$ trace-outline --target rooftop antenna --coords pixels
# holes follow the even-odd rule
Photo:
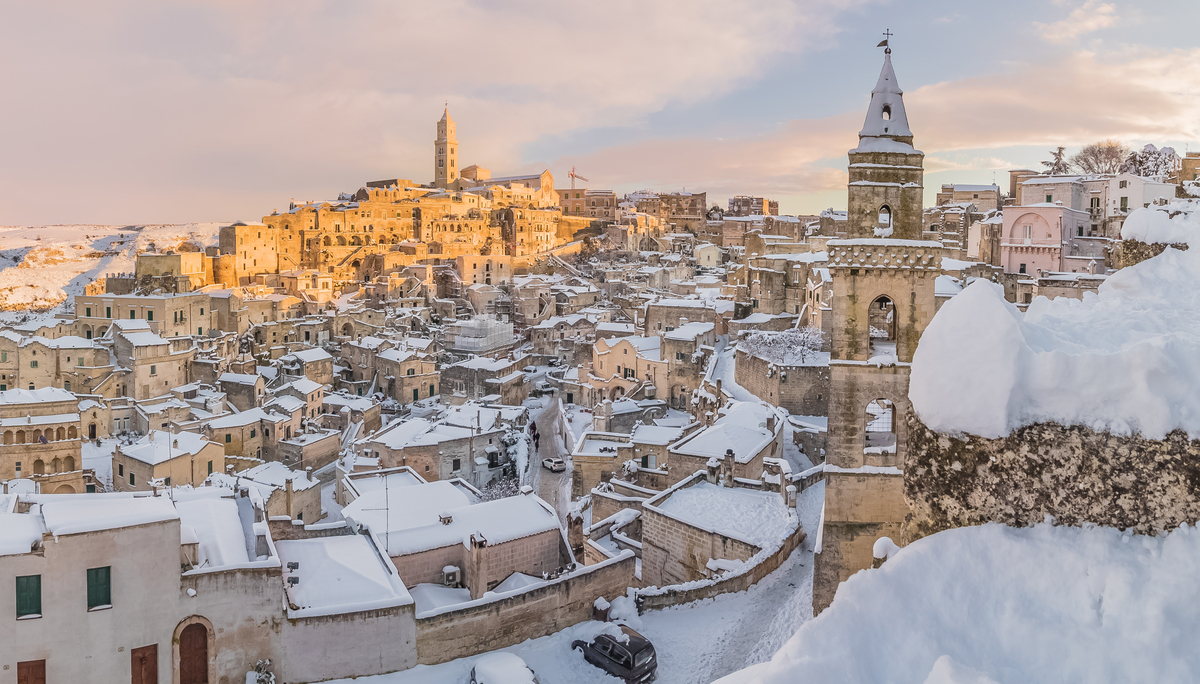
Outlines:
[[[889,44],[890,37],[895,34],[890,34],[890,29],[886,29],[883,35],[885,36],[884,40],[879,43],[877,47],[885,47],[885,53],[890,55],[891,51]]]

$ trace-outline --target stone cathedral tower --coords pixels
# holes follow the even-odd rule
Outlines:
[[[435,175],[434,186],[440,188],[446,188],[454,183],[459,177],[459,173],[456,134],[454,121],[449,117],[447,105],[442,117],[437,124],[437,137],[434,142],[435,150]]]
[[[913,139],[888,49],[856,148],[849,151],[848,219],[847,239],[828,241],[830,272],[833,278],[831,379],[824,514],[820,553],[816,556],[813,593],[814,613],[830,605],[840,583],[859,570],[872,567],[874,542],[884,535],[903,545],[907,507],[903,494],[903,471],[906,458],[904,420],[910,406],[907,395],[912,356],[935,310],[934,284],[941,265],[941,243],[922,240],[923,154],[912,146]]]

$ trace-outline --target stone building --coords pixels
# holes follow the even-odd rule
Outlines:
[[[149,491],[157,487],[188,486],[200,486],[213,472],[220,473],[225,471],[225,454],[220,444],[206,440],[199,434],[188,432],[167,432],[159,430],[150,430],[145,436],[130,445],[118,445],[112,459],[113,488],[117,491]]]
[[[0,480],[23,479],[35,479],[39,476],[75,471],[82,468],[81,439],[85,433],[81,426],[80,401],[71,393],[60,388],[46,387],[37,390],[14,389],[0,391]],[[98,425],[90,422],[91,437],[96,438]]]
[[[984,213],[1001,208],[1003,204],[999,185],[993,184],[988,185],[954,184],[942,184],[941,191],[936,194],[935,204],[939,206],[947,204],[969,203],[974,205],[980,212]]]
[[[743,195],[739,195],[729,198],[727,216],[755,216],[778,215],[779,211],[778,202],[767,198]]]
[[[935,281],[940,272],[942,249],[939,242],[922,241],[922,208],[923,154],[912,147],[913,139],[888,48],[857,145],[850,153],[846,238],[827,241],[833,287],[832,324],[826,489],[821,552],[815,557],[813,611],[820,612],[833,600],[838,584],[860,569],[872,567],[874,541],[886,535],[899,540],[908,510],[903,497],[903,470],[907,455],[904,423],[896,418],[908,409],[908,381],[913,353],[935,310]]]

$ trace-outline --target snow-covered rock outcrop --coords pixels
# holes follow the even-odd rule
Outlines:
[[[1020,427],[1041,422],[1078,425],[1119,435],[1137,434],[1156,440],[1179,428],[1193,437],[1200,436],[1200,320],[1200,250],[1167,250],[1160,255],[1114,274],[1100,287],[1098,296],[1087,292],[1082,300],[1036,298],[1024,314],[1005,300],[1000,286],[979,279],[945,304],[928,326],[914,356],[909,394],[915,413],[925,425],[940,432],[999,438]]]

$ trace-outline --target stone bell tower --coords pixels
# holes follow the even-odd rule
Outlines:
[[[456,125],[449,115],[447,105],[442,117],[437,123],[437,137],[434,142],[435,150],[435,175],[434,186],[440,188],[447,188],[459,178],[456,132]]]
[[[848,216],[847,239],[828,241],[829,266],[833,281],[831,378],[824,514],[820,553],[816,555],[813,596],[815,614],[830,604],[840,583],[859,570],[872,567],[874,542],[885,535],[901,545],[908,508],[903,497],[903,470],[906,456],[904,417],[910,406],[907,395],[912,355],[935,310],[934,284],[941,267],[941,243],[922,240],[923,153],[913,148],[913,139],[888,47],[857,147],[849,152]]]

